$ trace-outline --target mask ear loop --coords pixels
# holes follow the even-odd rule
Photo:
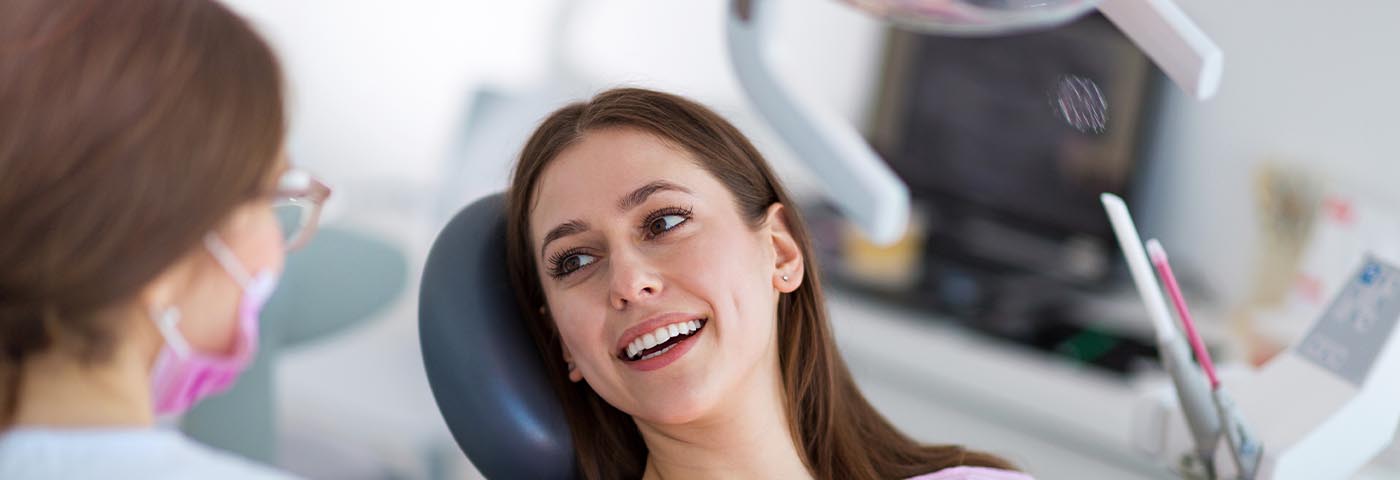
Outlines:
[[[247,289],[251,281],[251,276],[226,244],[215,234],[211,232],[204,236],[204,242],[207,249],[215,259],[234,279],[241,287]]]
[[[190,354],[191,348],[181,333],[177,330],[177,325],[181,319],[179,309],[173,306],[169,306],[159,311],[152,311],[151,315],[156,326],[167,343],[176,354],[181,357],[186,357]]]
[[[179,332],[177,326],[182,318],[178,308],[171,306],[156,311],[152,310],[151,315],[157,328],[175,354],[181,357],[186,357],[191,353],[191,348],[184,336]],[[243,267],[227,245],[213,233],[205,234],[204,242],[207,249],[224,270],[233,277],[240,287],[246,289],[251,282],[251,277]]]

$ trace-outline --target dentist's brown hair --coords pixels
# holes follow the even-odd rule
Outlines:
[[[132,306],[141,289],[200,245],[200,239],[240,206],[265,192],[278,165],[285,129],[281,71],[272,51],[244,20],[212,0],[0,0],[0,422],[1,429],[14,415],[23,363],[33,355],[54,351],[91,365],[108,361],[121,334],[123,316],[109,313]]]
[[[809,236],[794,203],[758,151],[737,129],[707,107],[674,95],[638,88],[621,88],[602,92],[588,101],[567,105],[546,118],[526,143],[506,194],[508,263],[513,288],[571,428],[580,476],[589,479],[642,478],[648,451],[632,418],[600,398],[585,382],[568,382],[560,341],[551,320],[539,311],[545,300],[535,264],[528,220],[540,176],[555,157],[592,131],[607,128],[632,128],[647,132],[686,150],[734,195],[739,213],[754,228],[760,227],[771,204],[783,203],[786,223],[805,260],[805,281],[792,293],[781,295],[777,309],[780,369],[790,432],[805,464],[817,479],[887,479],[906,478],[960,465],[1012,468],[1008,462],[997,457],[951,445],[922,445],[902,434],[872,407],[858,389],[837,350],[827,316]]]

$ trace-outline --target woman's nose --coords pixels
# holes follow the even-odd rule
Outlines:
[[[660,294],[662,286],[660,278],[643,257],[634,252],[615,253],[610,260],[611,283],[610,287],[609,300],[612,307],[618,310],[625,310],[629,304],[645,301]]]

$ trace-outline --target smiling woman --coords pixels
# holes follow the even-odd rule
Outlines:
[[[588,478],[905,478],[937,472],[931,478],[1026,478],[1000,458],[954,446],[926,446],[909,439],[881,417],[861,395],[835,347],[805,226],[781,184],[761,156],[738,130],[704,106],[669,94],[630,88],[607,91],[586,102],[571,104],[549,116],[526,143],[507,194],[508,258],[512,281],[571,427],[581,476]]]

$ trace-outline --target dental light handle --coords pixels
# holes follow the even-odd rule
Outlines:
[[[1103,0],[1098,9],[1136,44],[1183,90],[1198,100],[1208,99],[1217,92],[1222,74],[1224,57],[1222,50],[1171,0]]]
[[[781,85],[770,65],[766,39],[772,15],[773,2],[762,0],[736,0],[731,3],[727,21],[728,51],[740,84],[750,100],[767,122],[822,183],[839,210],[856,224],[875,244],[889,244],[898,240],[904,233],[908,219],[910,196],[907,187],[849,123],[815,106],[805,103]]]

